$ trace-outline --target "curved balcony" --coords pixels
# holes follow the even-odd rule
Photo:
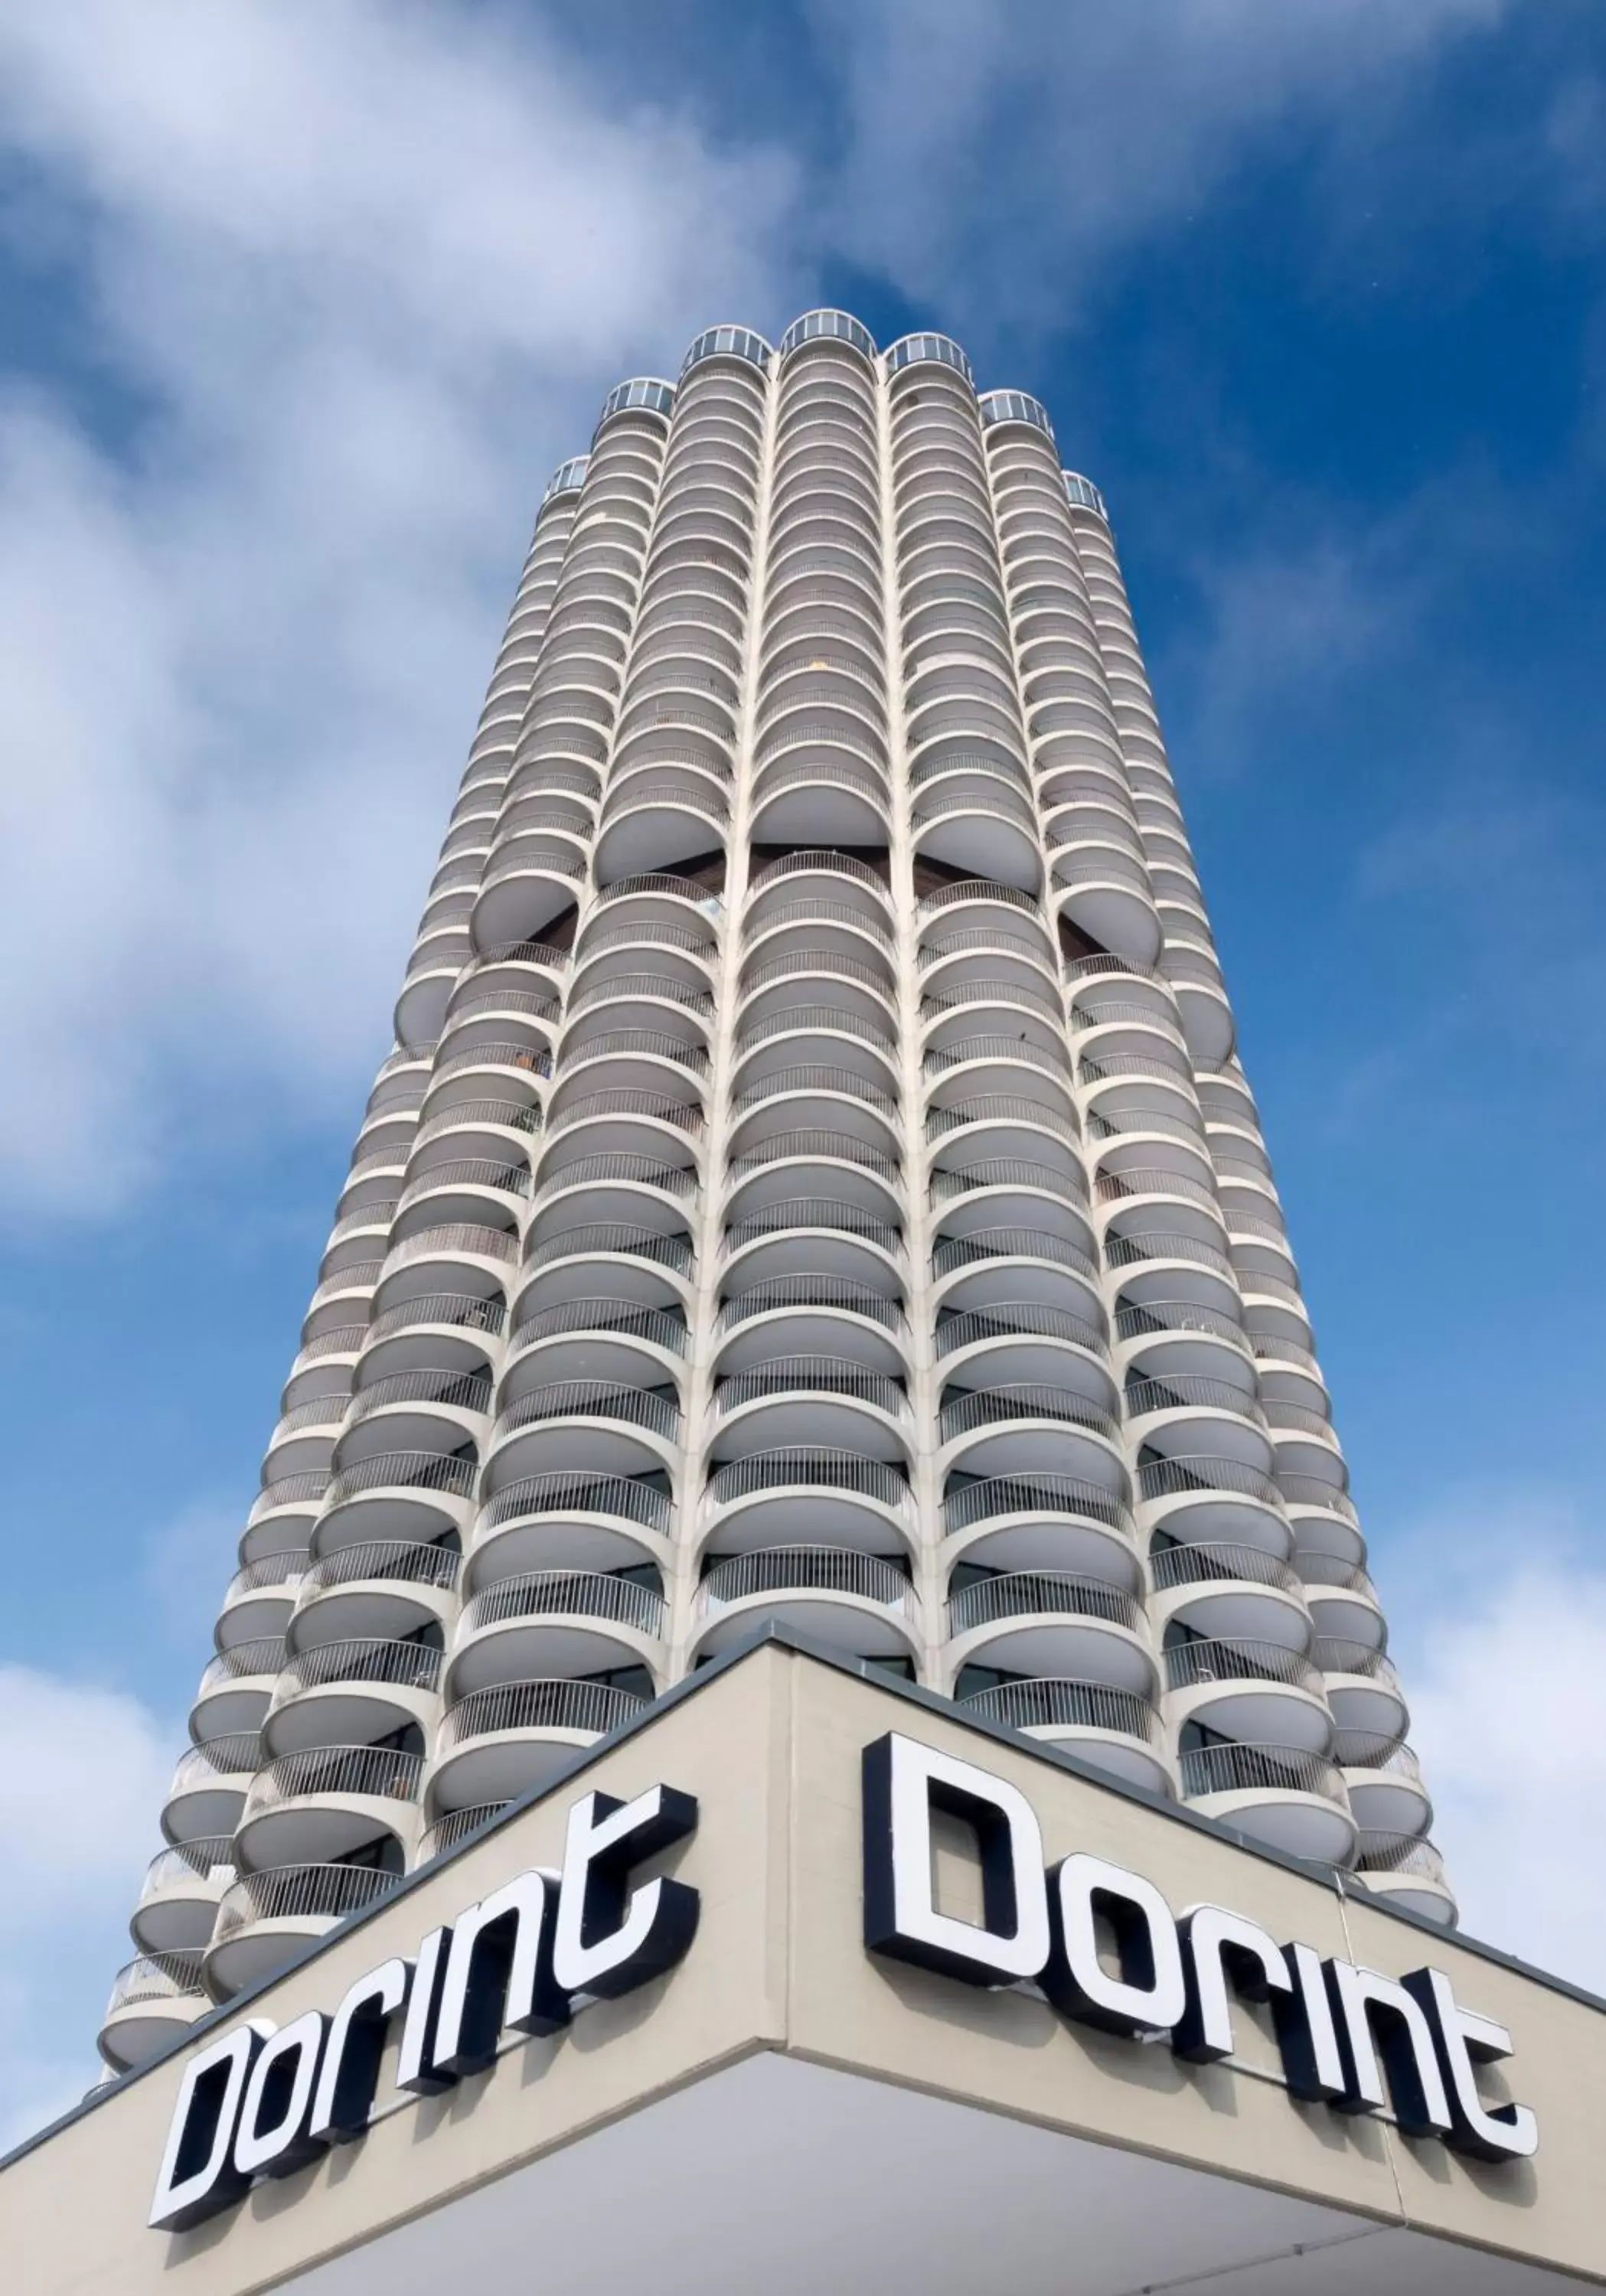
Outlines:
[[[1178,1759],[1182,1792],[1190,1805],[1248,1837],[1291,1854],[1330,1864],[1347,1864],[1354,1853],[1357,1833],[1340,1773],[1326,1756],[1297,1744],[1227,1742],[1182,1750]]]
[[[482,1437],[490,1406],[491,1382],[483,1351],[465,1341],[441,1340],[442,1351],[459,1357],[462,1367],[453,1367],[449,1361],[367,1378],[356,1389],[335,1454],[334,1467],[343,1472],[366,1460],[402,1452],[459,1453]],[[394,1362],[403,1350],[398,1342],[387,1349],[388,1359]],[[409,1352],[423,1352],[416,1332]]]
[[[275,1756],[334,1744],[369,1744],[416,1726],[427,1729],[435,1718],[443,1661],[440,1642],[366,1636],[318,1643],[287,1653],[262,1726],[266,1754]]]
[[[233,1645],[212,1659],[203,1671],[190,1717],[191,1735],[199,1742],[253,1732],[259,1728],[284,1657],[284,1639],[282,1634]]]
[[[317,1526],[318,1545],[325,1553],[338,1546],[391,1538],[433,1540],[465,1527],[478,1470],[474,1458],[419,1450],[379,1455],[342,1469],[328,1483],[325,1504]]]
[[[526,1575],[550,1563],[609,1573],[654,1561],[667,1568],[673,1509],[668,1492],[651,1481],[561,1469],[506,1486],[486,1503],[479,1516],[472,1554],[472,1573],[481,1579]]]
[[[1365,1829],[1405,1840],[1425,1835],[1432,1821],[1432,1806],[1414,1750],[1392,1739],[1340,1728],[1335,1734],[1334,1758],[1342,1767],[1351,1804],[1358,1824]]]
[[[1068,920],[1091,941],[1144,964],[1153,964],[1160,954],[1164,936],[1143,863],[1116,843],[1091,840],[1061,845],[1050,864],[1050,899],[1057,917]]]
[[[646,1389],[672,1384],[688,1349],[688,1326],[684,1309],[672,1312],[620,1295],[598,1294],[557,1303],[532,1314],[516,1327],[511,1338],[504,1372],[503,1399],[512,1401],[527,1387],[566,1379],[593,1377],[620,1385]]]
[[[1374,1644],[1355,1642],[1318,1633],[1312,1647],[1313,1656],[1322,1675],[1327,1699],[1339,1730],[1366,1733],[1378,1738],[1401,1741],[1408,1726],[1409,1713],[1396,1672],[1385,1652]]]
[[[482,1493],[488,1498],[505,1484],[559,1467],[629,1476],[672,1471],[677,1463],[681,1428],[680,1405],[673,1388],[643,1388],[599,1378],[547,1382],[506,1402],[497,1419],[482,1474]]]
[[[493,1800],[449,1810],[423,1830],[415,1856],[415,1869],[457,1849],[464,1841],[501,1816],[509,1804],[507,1800]]]
[[[98,2046],[103,2060],[116,2073],[125,2072],[149,2060],[209,2012],[212,2005],[202,1986],[200,1953],[196,1951],[140,1955],[118,1972],[100,2027]]]
[[[1190,1633],[1207,1639],[1276,1643],[1305,1653],[1312,1640],[1312,1621],[1304,1603],[1302,1582],[1290,1562],[1262,1548],[1223,1542],[1192,1545],[1157,1544],[1150,1552],[1149,1568],[1154,1596],[1151,1615],[1161,1627],[1178,1620]]]
[[[168,1791],[161,1818],[163,1833],[173,1845],[186,1845],[233,1835],[247,1788],[262,1759],[260,1735],[254,1731],[214,1740],[190,1748],[179,1759]]]
[[[671,1313],[686,1309],[696,1272],[691,1240],[684,1226],[677,1232],[638,1222],[581,1222],[539,1241],[528,1252],[515,1304],[515,1321],[523,1325],[537,1315],[605,1288],[610,1293]]]
[[[475,1374],[488,1360],[489,1343],[502,1337],[507,1315],[502,1301],[463,1291],[423,1294],[393,1306],[364,1329],[359,1369],[366,1387],[377,1387],[387,1378],[416,1371],[443,1372],[448,1378]]]
[[[444,1627],[450,1618],[462,1567],[462,1554],[455,1546],[391,1538],[339,1546],[313,1561],[303,1581],[291,1628],[291,1639],[298,1652],[328,1643],[405,1642],[434,1622]]]
[[[759,841],[778,844],[825,843],[877,845],[888,840],[892,799],[877,745],[840,735],[827,722],[781,719],[773,726],[759,750],[754,775],[753,834]]]
[[[902,1465],[820,1445],[796,1445],[754,1453],[712,1466],[704,1492],[699,1544],[704,1552],[714,1546],[726,1554],[789,1545],[805,1535],[820,1536],[829,1546],[872,1553],[907,1549],[917,1537],[914,1502]]]
[[[910,827],[916,854],[951,867],[980,866],[991,879],[1036,895],[1043,886],[1043,865],[1034,810],[1028,800],[1017,795],[1008,781],[980,760],[968,769],[951,753],[927,754],[921,758],[922,780],[911,808]]]
[[[1326,1639],[1380,1650],[1388,1636],[1377,1591],[1363,1566],[1341,1551],[1299,1545],[1294,1559],[1304,1583],[1305,1599],[1320,1636]]]
[[[986,1480],[998,1476],[1060,1472],[1109,1489],[1112,1496],[1124,1498],[1126,1480],[1116,1420],[1098,1398],[1066,1384],[1019,1382],[982,1389],[965,1389],[945,1383],[938,1417],[941,1472]]]
[[[251,1873],[239,1878],[225,1894],[218,1910],[217,1928],[204,1958],[205,1982],[214,1997],[225,1999],[275,1972],[307,1941],[321,1936],[352,1914],[366,1909],[397,1886],[400,1873],[361,1866],[312,1863]]]
[[[946,1377],[993,1387],[1022,1382],[1079,1390],[1104,1406],[1112,1417],[1116,1398],[1108,1359],[1108,1344],[1099,1317],[1080,1316],[1056,1304],[1028,1299],[997,1300],[984,1308],[939,1313],[935,1332],[935,1352]]]
[[[423,1758],[420,1753],[373,1743],[314,1745],[279,1754],[256,1774],[247,1795],[235,1841],[241,1875],[288,1866],[341,1862],[361,1851],[395,1841],[404,1853],[415,1837]]]
[[[552,832],[526,835],[498,849],[489,865],[470,915],[470,931],[475,952],[482,953],[516,940],[535,939],[576,904],[588,871],[583,841],[577,837],[569,842]]]
[[[1169,1796],[1174,1791],[1160,1715],[1151,1701],[1139,1693],[1071,1677],[1025,1677],[957,1695],[957,1702],[966,1711],[1061,1748],[1128,1783]]]
[[[1321,1670],[1305,1651],[1277,1642],[1246,1636],[1170,1638],[1187,1632],[1174,1624],[1167,1629],[1163,1655],[1168,1719],[1180,1732],[1192,1723],[1217,1735],[1250,1743],[1287,1745],[1325,1754],[1331,1742],[1332,1722],[1323,1698]]]
[[[1453,1928],[1457,1921],[1456,1902],[1438,1851],[1430,1841],[1368,1830],[1362,1832],[1357,1847],[1356,1876],[1367,1890],[1406,1907],[1427,1919]]]
[[[721,1461],[764,1450],[797,1447],[856,1451],[867,1456],[906,1464],[912,1439],[908,1396],[897,1380],[841,1356],[774,1355],[749,1370],[726,1372],[716,1379],[711,1407],[713,1452]]]
[[[898,1226],[848,1201],[800,1197],[770,1202],[727,1225],[721,1240],[722,1281],[734,1293],[785,1276],[804,1274],[830,1275],[888,1294],[901,1292],[904,1250]]]
[[[631,1578],[584,1570],[548,1569],[496,1580],[471,1597],[464,1606],[449,1664],[452,1702],[492,1684],[558,1676],[579,1677],[645,1666],[656,1681],[662,1670],[664,1605],[661,1592]]]
[[[147,1867],[131,1926],[135,1944],[146,1955],[199,1951],[210,1937],[220,1897],[234,1878],[232,1836],[225,1834],[176,1845],[159,1851]]]
[[[742,1371],[783,1352],[838,1354],[894,1378],[907,1374],[908,1328],[899,1291],[884,1292],[854,1278],[808,1272],[770,1278],[723,1296],[715,1328],[721,1371]]]
[[[981,1666],[1016,1676],[1074,1677],[1151,1697],[1156,1685],[1156,1661],[1148,1643],[1141,1602],[1131,1593],[1101,1578],[1087,1578],[1064,1568],[991,1571],[951,1592],[947,1603],[945,1665],[955,1682],[966,1666]]]
[[[469,1693],[448,1711],[441,1725],[427,1789],[430,1807],[465,1821],[482,1818],[520,1796],[542,1789],[581,1751],[646,1710],[651,1698],[602,1681],[557,1677],[505,1682]],[[451,1845],[448,1821],[442,1816],[426,1836],[420,1855],[432,1855]]]
[[[785,1625],[860,1659],[893,1659],[912,1668],[922,1646],[918,1601],[902,1563],[858,1549],[811,1545],[762,1547],[709,1560],[693,1600],[692,1649],[698,1655],[713,1655],[765,1624]]]
[[[240,1568],[227,1587],[215,1631],[220,1650],[243,1643],[259,1641],[284,1632],[306,1563],[305,1550],[290,1548],[262,1557]],[[344,1411],[344,1399],[336,1398],[337,1409]]]

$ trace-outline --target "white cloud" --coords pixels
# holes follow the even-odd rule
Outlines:
[[[673,356],[695,323],[777,299],[791,174],[771,152],[715,153],[689,121],[648,109],[609,113],[537,25],[514,32],[470,15],[342,0],[308,12],[183,0],[138,21],[112,0],[72,10],[27,4],[0,17],[0,152],[34,173],[27,214],[51,213],[40,261],[83,266],[118,452],[37,394],[0,394],[0,824],[8,880],[0,906],[0,973],[21,990],[0,1020],[0,1060],[31,1086],[0,1114],[0,1200],[103,1213],[117,1207],[182,1134],[218,1142],[352,1103],[382,1033],[541,480],[587,434],[600,394],[620,372]]]
[[[9,1978],[0,1985],[0,2151],[75,2102],[97,2075],[95,2037],[112,1975],[134,1951],[126,1926],[144,1864],[155,1846],[153,1820],[169,1781],[176,1739],[135,1699],[23,1667],[0,1666],[0,1840],[5,1843],[5,1889],[0,1895],[0,1948]]]
[[[1585,1538],[1583,1513],[1561,1494],[1507,1497],[1473,1490],[1450,1495],[1431,1520],[1409,1532],[1383,1585],[1412,1712],[1412,1734],[1436,1801],[1435,1832],[1458,1892],[1463,1925],[1470,1934],[1584,1985],[1606,1992],[1606,1957],[1596,1909],[1606,1883],[1606,1851],[1597,1817],[1606,1801],[1606,1573]]]
[[[929,299],[984,297],[991,317],[1061,327],[1076,316],[1066,302],[1113,253],[1182,218],[1229,180],[1256,141],[1343,115],[1356,97],[1388,90],[1403,70],[1458,35],[1495,25],[1504,0],[1329,0],[1321,9],[1290,8],[1285,0],[1124,0],[1121,6],[1066,6],[1063,0],[815,0],[812,12],[844,69],[853,127],[850,158],[831,204],[831,224],[857,260],[886,269],[906,292]]]

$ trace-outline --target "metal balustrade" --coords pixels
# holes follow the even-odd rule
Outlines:
[[[1170,1373],[1128,1381],[1124,1396],[1124,1411],[1129,1421],[1173,1410],[1205,1409],[1226,1413],[1262,1428],[1267,1423],[1265,1415],[1256,1396],[1229,1382],[1200,1374]]]
[[[530,1348],[548,1339],[575,1332],[645,1341],[682,1357],[688,1347],[688,1330],[685,1319],[627,1299],[600,1296],[560,1303],[535,1313],[518,1325],[510,1338],[507,1360],[511,1364]]]
[[[1183,1797],[1191,1800],[1226,1792],[1289,1792],[1315,1796],[1347,1808],[1347,1798],[1342,1777],[1332,1761],[1317,1753],[1283,1745],[1228,1742],[1181,1751],[1177,1762]]]
[[[336,1549],[310,1562],[301,1586],[297,1608],[332,1590],[361,1582],[381,1581],[448,1592],[457,1588],[464,1560],[458,1550],[427,1541],[391,1539],[365,1541]]]
[[[659,1592],[631,1580],[593,1570],[551,1569],[498,1580],[465,1603],[459,1625],[459,1641],[494,1626],[555,1617],[583,1616],[625,1628],[655,1640],[663,1636],[664,1600]]]
[[[944,1444],[981,1430],[1000,1428],[1022,1420],[1047,1420],[1075,1426],[1114,1442],[1118,1439],[1118,1423],[1109,1412],[1068,1388],[1034,1382],[1011,1382],[991,1388],[960,1392],[943,1403],[939,1414],[939,1432]]]
[[[198,1883],[212,1884],[219,1874],[233,1873],[233,1839],[228,1835],[199,1838],[190,1842],[169,1846],[156,1853],[148,1865],[143,1881],[140,1898],[142,1906],[155,1898],[172,1894],[194,1894]]]
[[[498,1685],[469,1693],[449,1710],[441,1726],[439,1750],[443,1754],[474,1739],[498,1733],[519,1730],[552,1730],[599,1737],[636,1717],[653,1702],[649,1697],[605,1683],[583,1678],[548,1677]],[[483,1818],[485,1812],[456,1814]]]
[[[492,1384],[489,1374],[427,1369],[388,1375],[357,1390],[351,1397],[347,1425],[356,1426],[376,1411],[398,1406],[424,1404],[482,1414],[490,1409]]]
[[[1152,1582],[1157,1592],[1223,1581],[1251,1583],[1270,1587],[1298,1599],[1304,1592],[1301,1578],[1292,1564],[1265,1551],[1239,1544],[1215,1541],[1151,1547],[1149,1560]]]
[[[471,1496],[478,1468],[472,1458],[432,1452],[407,1451],[385,1454],[353,1464],[332,1478],[327,1485],[325,1513],[366,1492],[399,1487],[437,1494],[444,1497]]]
[[[798,1446],[762,1452],[716,1466],[709,1476],[704,1496],[713,1508],[729,1506],[769,1491],[802,1487],[842,1490],[871,1499],[903,1516],[912,1513],[912,1498],[905,1474],[896,1466],[827,1446]]]
[[[668,1495],[638,1478],[567,1468],[520,1478],[489,1497],[480,1514],[478,1528],[481,1536],[522,1518],[600,1515],[645,1529],[661,1537],[669,1536],[673,1509]]]
[[[102,2021],[106,2022],[122,2010],[140,2005],[206,1998],[201,1975],[201,1951],[195,1949],[138,1955],[117,1972]]]
[[[248,1791],[242,1816],[242,1826],[268,1809],[301,1799],[349,1796],[411,1804],[417,1800],[424,1765],[422,1756],[393,1748],[373,1745],[308,1748],[275,1758],[258,1771]]]
[[[977,1580],[950,1596],[947,1606],[949,1638],[1001,1622],[1029,1616],[1060,1616],[1092,1620],[1139,1634],[1142,1628],[1141,1606],[1132,1596],[1104,1582],[1058,1570],[1034,1570],[1005,1572]]]
[[[832,1199],[796,1198],[769,1205],[727,1226],[721,1248],[726,1257],[759,1240],[799,1230],[822,1229],[873,1242],[885,1252],[897,1257],[902,1251],[902,1236],[897,1227],[853,1205]]]
[[[1001,1258],[1022,1258],[1044,1261],[1069,1269],[1091,1283],[1097,1283],[1097,1268],[1089,1255],[1075,1243],[1043,1230],[1006,1226],[973,1231],[964,1235],[939,1238],[932,1252],[932,1274],[938,1280],[959,1268]]]
[[[849,1162],[895,1185],[902,1175],[899,1159],[844,1133],[820,1128],[798,1128],[778,1134],[729,1160],[726,1168],[727,1182],[733,1184],[779,1160],[822,1159]]]
[[[259,1638],[232,1645],[212,1658],[202,1671],[196,1697],[202,1701],[241,1679],[278,1675],[284,1656],[284,1636],[281,1635]]]
[[[220,1898],[212,1942],[214,1948],[247,1928],[264,1922],[317,1920],[334,1922],[372,1905],[398,1887],[400,1874],[349,1864],[293,1866],[242,1875]]]
[[[650,1389],[638,1388],[615,1381],[592,1378],[550,1382],[523,1395],[499,1413],[492,1434],[497,1442],[522,1430],[554,1420],[579,1417],[604,1418],[641,1427],[671,1443],[679,1440],[681,1415],[678,1402]]]
[[[1138,1693],[1072,1677],[1045,1677],[1009,1681],[959,1697],[959,1707],[982,1718],[1022,1731],[1057,1728],[1091,1729],[1125,1735],[1157,1748],[1165,1742],[1161,1718],[1151,1702]]]
[[[1257,1637],[1201,1637],[1169,1647],[1163,1653],[1167,1688],[1175,1692],[1212,1685],[1256,1683],[1297,1689],[1316,1698],[1322,1694],[1321,1671],[1305,1652]]]
[[[846,1311],[870,1320],[898,1334],[908,1331],[901,1300],[875,1293],[852,1279],[820,1273],[769,1278],[727,1297],[721,1301],[717,1328],[721,1334],[757,1315],[784,1309],[819,1307]]]
[[[695,1259],[689,1238],[683,1231],[676,1235],[628,1223],[588,1223],[557,1232],[530,1245],[523,1262],[525,1275],[565,1259],[598,1255],[622,1256],[646,1260],[680,1275],[690,1275]]]
[[[189,1792],[205,1790],[255,1772],[260,1766],[262,1751],[259,1732],[229,1733],[206,1741],[192,1748],[179,1758],[167,1792],[169,1800]]]
[[[368,1636],[323,1643],[287,1655],[268,1711],[273,1712],[308,1690],[350,1685],[365,1685],[433,1693],[439,1688],[443,1656],[440,1649],[407,1639]]]
[[[810,1592],[852,1596],[900,1613],[911,1627],[918,1617],[918,1597],[907,1575],[894,1562],[855,1550],[819,1546],[791,1546],[757,1551],[712,1562],[693,1598],[696,1616],[704,1619],[733,1603],[769,1595]]]
[[[1065,1310],[1045,1303],[1027,1300],[995,1303],[984,1309],[958,1313],[937,1322],[935,1335],[935,1351],[939,1361],[962,1348],[991,1341],[1007,1341],[1025,1337],[1043,1337],[1065,1341],[1101,1357],[1107,1354],[1107,1343],[1101,1332],[1093,1324]]]
[[[933,1168],[928,1195],[934,1208],[984,1187],[1030,1187],[1082,1206],[1087,1202],[1086,1181],[1082,1173],[1018,1158],[990,1158],[966,1166]]]
[[[897,1419],[909,1417],[908,1399],[902,1387],[892,1378],[863,1368],[850,1359],[816,1355],[796,1355],[774,1357],[755,1370],[727,1374],[716,1382],[712,1406],[719,1416],[746,1404],[770,1397],[806,1392],[834,1394],[869,1403]]]
[[[1358,1837],[1356,1867],[1361,1875],[1381,1873],[1412,1877],[1445,1890],[1449,1887],[1442,1857],[1435,1845],[1423,1838],[1376,1829],[1362,1829]]]

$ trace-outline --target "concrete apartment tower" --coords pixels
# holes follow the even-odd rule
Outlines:
[[[1320,1367],[1100,494],[1062,465],[1048,413],[1019,391],[977,392],[960,347],[923,333],[881,351],[851,316],[818,310],[770,343],[740,325],[700,334],[675,381],[625,381],[548,488],[347,1178],[203,1674],[100,2048],[120,2070],[482,1823],[705,1660],[775,1620],[1276,1847],[1344,1868],[1421,1915],[1454,1918]]]

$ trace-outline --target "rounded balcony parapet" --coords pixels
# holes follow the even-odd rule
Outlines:
[[[1347,1797],[1342,1776],[1335,1762],[1322,1754],[1290,1746],[1230,1741],[1181,1751],[1179,1768],[1184,1799],[1196,1800],[1224,1793],[1295,1793],[1317,1796],[1347,1809]]]
[[[1154,1748],[1164,1748],[1165,1733],[1158,1710],[1141,1693],[1095,1682],[1064,1677],[1042,1677],[1008,1681],[959,1696],[956,1702],[966,1711],[1023,1732],[1080,1729],[1107,1731],[1135,1738]]]
[[[951,1641],[980,1628],[1018,1618],[1046,1615],[1092,1619],[1140,1636],[1143,1630],[1143,1612],[1139,1600],[1108,1582],[1054,1570],[1005,1571],[975,1581],[947,1598],[947,1632]]]
[[[1051,421],[1042,403],[1028,394],[1010,389],[997,389],[980,395],[978,398],[978,410],[984,431],[1006,423],[1025,424],[1039,431],[1053,444],[1054,433]]]
[[[312,1599],[338,1587],[366,1581],[386,1581],[445,1591],[455,1589],[461,1575],[463,1557],[457,1549],[422,1540],[389,1539],[365,1541],[338,1548],[311,1562],[301,1584],[298,1609]]]
[[[268,1710],[272,1715],[308,1691],[353,1684],[433,1693],[439,1690],[443,1662],[442,1651],[426,1644],[403,1639],[366,1636],[318,1644],[286,1655]]]
[[[1322,1671],[1307,1653],[1283,1644],[1248,1636],[1196,1638],[1167,1647],[1163,1653],[1166,1687],[1174,1693],[1222,1683],[1258,1682],[1297,1689],[1317,1699],[1322,1695]]]
[[[662,1639],[664,1617],[663,1596],[651,1587],[604,1572],[581,1570],[550,1569],[497,1580],[471,1597],[463,1608],[458,1628],[459,1643],[490,1627],[544,1617],[586,1616],[631,1629],[653,1641]]]
[[[240,1876],[220,1898],[212,1941],[213,1948],[256,1923],[284,1921],[333,1923],[369,1906],[398,1887],[401,1874],[376,1868],[336,1863],[298,1865],[262,1870]]]
[[[438,1751],[443,1754],[473,1739],[500,1732],[543,1730],[596,1739],[637,1718],[652,1702],[648,1696],[605,1683],[580,1677],[546,1677],[491,1685],[470,1692],[453,1705],[441,1721]],[[455,1817],[483,1823],[488,1810],[453,1813]],[[434,1854],[447,1843],[437,1841],[425,1854]],[[431,1829],[431,1836],[440,1833],[445,1820]],[[491,1805],[492,1813],[505,1805]]]
[[[577,1470],[552,1470],[516,1480],[490,1496],[478,1517],[476,1538],[526,1516],[596,1514],[621,1521],[667,1538],[672,1522],[672,1503],[667,1494],[645,1482],[628,1476]]]
[[[845,342],[872,364],[877,357],[876,341],[861,321],[845,312],[836,308],[819,308],[800,316],[790,324],[780,339],[778,348],[782,359],[809,343],[829,340]]]
[[[698,1585],[693,1604],[696,1615],[704,1618],[720,1608],[759,1595],[800,1590],[851,1595],[900,1611],[911,1620],[918,1614],[918,1598],[907,1573],[891,1560],[855,1549],[818,1546],[787,1546],[756,1550],[712,1562]]]
[[[1157,1593],[1200,1586],[1207,1587],[1223,1581],[1248,1583],[1269,1587],[1298,1599],[1304,1591],[1299,1574],[1291,1563],[1264,1550],[1231,1542],[1213,1541],[1156,1546],[1150,1550],[1149,1563],[1152,1583]]]
[[[379,1744],[307,1748],[277,1756],[258,1771],[246,1795],[241,1824],[287,1802],[306,1799],[346,1796],[408,1804],[417,1802],[424,1765],[423,1756]]]

